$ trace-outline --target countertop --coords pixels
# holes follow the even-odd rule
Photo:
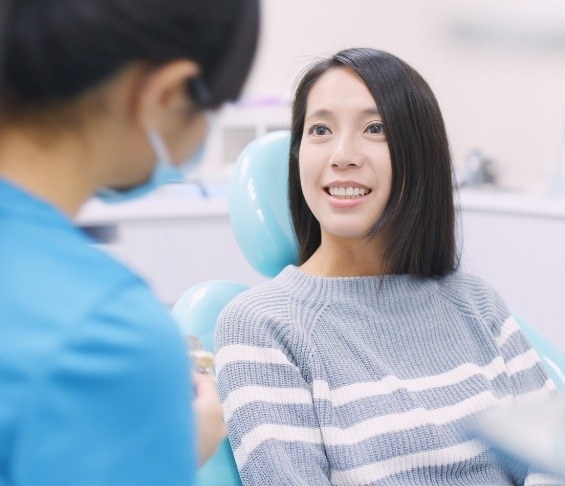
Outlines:
[[[87,202],[77,216],[76,223],[83,226],[107,225],[125,221],[135,221],[165,219],[227,217],[229,213],[227,194],[229,185],[224,183],[205,186],[209,197],[203,197],[198,186],[190,185],[182,185],[166,186],[145,198],[116,204],[108,204],[96,199]],[[459,206],[465,211],[483,212],[565,219],[565,196],[554,196],[540,193],[499,190],[495,188],[461,188],[459,192]]]
[[[565,195],[552,195],[540,192],[535,192],[500,190],[494,187],[487,187],[485,188],[462,188],[459,190],[460,200],[460,205],[463,210],[478,211],[551,218],[565,219]]]
[[[202,196],[199,186],[180,184],[176,185],[164,186],[143,198],[119,203],[105,203],[96,198],[92,199],[85,204],[75,219],[76,223],[82,226],[89,226],[106,225],[126,221],[137,221],[163,219],[201,218],[220,217],[227,217],[229,213],[227,194],[227,184],[206,186],[208,197]]]

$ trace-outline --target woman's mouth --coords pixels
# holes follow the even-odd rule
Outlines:
[[[350,186],[346,187],[334,187],[330,186],[324,188],[324,191],[331,196],[340,199],[354,199],[363,197],[371,193],[371,190],[367,188]]]

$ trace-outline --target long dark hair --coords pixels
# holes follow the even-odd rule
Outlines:
[[[373,239],[378,234],[384,236],[384,259],[388,273],[409,274],[422,277],[441,277],[455,270],[459,265],[454,234],[455,218],[453,195],[453,172],[448,141],[441,112],[431,89],[419,74],[405,62],[387,52],[366,48],[343,50],[328,59],[317,62],[307,70],[298,83],[292,108],[291,142],[289,160],[289,195],[291,215],[299,246],[299,264],[303,263],[314,253],[321,243],[320,225],[309,208],[302,193],[299,170],[299,155],[309,92],[318,79],[330,69],[347,68],[355,72],[366,85],[377,105],[383,121],[392,164],[392,182],[391,193],[383,213],[366,236]]]
[[[39,107],[71,100],[108,78],[130,62],[143,61],[157,64],[173,60],[187,58],[196,62],[202,67],[202,74],[187,87],[198,104],[204,107],[215,107],[238,96],[251,65],[256,46],[258,33],[258,0],[82,0],[78,1],[56,0],[2,0],[0,34],[0,103],[14,107],[27,106]]]

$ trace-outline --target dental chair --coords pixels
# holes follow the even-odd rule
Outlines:
[[[287,130],[270,133],[255,140],[244,149],[236,164],[229,194],[230,219],[238,243],[245,257],[255,270],[269,278],[276,276],[284,267],[297,261],[298,250],[288,207],[287,189],[290,134]],[[185,337],[194,336],[198,338],[203,349],[210,352],[214,352],[214,330],[217,318],[224,306],[249,287],[238,283],[227,281],[208,281],[190,288],[179,298],[172,311]],[[215,454],[198,472],[197,481],[198,486],[223,486],[242,485],[227,438]],[[547,372],[552,377],[561,395],[565,393],[565,356],[520,316],[515,316],[522,330],[541,357]]]

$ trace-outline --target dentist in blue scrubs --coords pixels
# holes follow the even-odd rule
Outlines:
[[[0,484],[68,484],[155,485],[192,484],[196,467],[212,454],[225,432],[214,385],[208,378],[192,376],[181,337],[167,310],[163,308],[140,277],[91,244],[91,240],[73,225],[73,216],[93,194],[114,202],[142,195],[162,183],[181,179],[183,169],[192,167],[208,128],[206,112],[238,96],[251,64],[257,40],[258,0],[1,0],[0,10]]]

